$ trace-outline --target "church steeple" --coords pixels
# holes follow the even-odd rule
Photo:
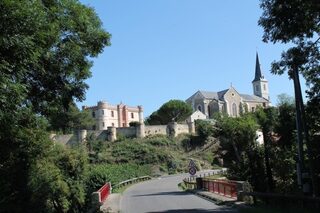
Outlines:
[[[269,100],[269,95],[268,82],[264,77],[261,70],[259,60],[258,53],[256,53],[256,60],[255,73],[255,77],[253,81],[252,80],[253,87],[253,91],[254,95],[258,96],[267,100]]]
[[[256,53],[256,60],[255,73],[255,77],[253,81],[252,82],[258,81],[264,78],[264,76],[262,74],[259,61],[258,53]]]

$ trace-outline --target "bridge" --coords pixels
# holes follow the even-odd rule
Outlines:
[[[224,206],[219,206],[210,200],[210,198],[220,196],[220,199],[227,201],[235,201],[237,194],[237,184],[220,181],[215,183],[204,177],[209,171],[199,173],[203,178],[201,183],[197,183],[196,179],[190,179],[189,174],[168,175],[138,183],[127,188],[121,196],[118,194],[113,194],[109,195],[110,191],[110,185],[106,184],[94,195],[95,199],[101,198],[100,202],[103,202],[101,209],[105,212],[141,213],[146,212],[152,212],[156,213],[164,212],[168,213],[191,212],[237,212],[236,209]],[[196,191],[198,195],[182,190],[177,185],[183,181],[188,188],[196,188],[200,184],[203,189],[199,191]],[[140,180],[134,179],[129,181],[135,182]],[[149,178],[143,177],[144,181]],[[102,200],[108,197],[104,202]]]

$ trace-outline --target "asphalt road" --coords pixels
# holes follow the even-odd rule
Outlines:
[[[186,174],[182,175],[178,175],[162,177],[157,179],[152,180],[143,182],[132,186],[127,189],[123,194],[120,204],[120,208],[122,213],[142,213],[146,212],[153,213],[191,213],[224,212],[235,212],[235,210],[222,206],[218,206],[211,202],[197,196],[180,190],[177,185],[183,178],[189,176]]]

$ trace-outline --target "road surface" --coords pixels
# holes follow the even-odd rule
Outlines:
[[[162,177],[157,179],[152,180],[139,183],[128,188],[123,194],[120,204],[120,208],[122,213],[142,213],[146,212],[153,213],[200,213],[214,212],[218,213],[233,212],[237,212],[233,209],[231,209],[224,206],[218,206],[211,202],[197,196],[180,190],[177,185],[183,178],[189,175],[184,174],[182,175],[178,175]]]

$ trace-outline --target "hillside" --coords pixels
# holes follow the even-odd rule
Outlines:
[[[216,140],[212,139],[206,143],[202,142],[196,137],[189,135],[181,135],[173,139],[161,135],[151,137],[142,139],[133,138],[133,139],[124,138],[114,142],[92,141],[88,141],[90,146],[90,161],[95,164],[107,164],[111,165],[118,164],[127,164],[127,163],[139,165],[148,165],[151,169],[151,175],[156,175],[171,174],[179,172],[187,172],[188,168],[189,160],[192,159],[196,162],[197,169],[209,169],[217,166],[214,161],[214,156],[213,152],[216,148]]]

